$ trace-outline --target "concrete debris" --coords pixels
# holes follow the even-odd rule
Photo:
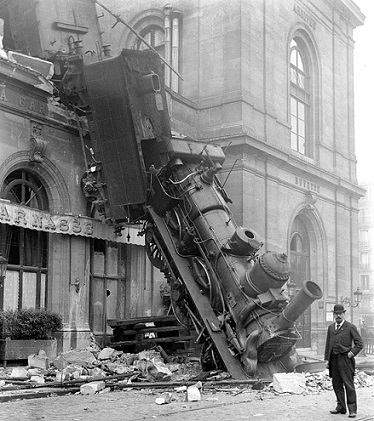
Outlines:
[[[333,390],[331,379],[328,374],[328,370],[325,370],[318,373],[302,373],[305,377],[305,384],[301,378],[299,386],[295,385],[297,392],[290,390],[283,390],[291,387],[291,382],[287,383],[281,382],[278,380],[296,378],[295,376],[301,373],[280,373],[274,374],[272,387],[275,392],[280,393],[295,393],[299,394],[301,393],[306,394],[317,393],[324,390]],[[370,387],[374,385],[374,378],[362,371],[356,370],[355,383],[356,388],[365,387]],[[278,379],[274,383],[274,376]]]
[[[80,393],[83,395],[91,395],[96,393],[105,389],[105,382],[103,381],[94,381],[96,382],[92,382],[84,384],[80,386]]]
[[[116,350],[112,348],[107,347],[107,348],[102,349],[99,353],[97,357],[97,359],[102,360],[104,360],[112,358],[113,354],[117,353],[116,352]]]
[[[15,379],[23,378],[27,378],[28,377],[28,373],[25,367],[12,367],[10,373],[9,372],[9,377]]]
[[[45,384],[45,379],[43,375],[32,375],[30,378],[30,382],[31,382],[39,384]]]
[[[164,393],[160,396],[157,399],[156,397],[155,403],[159,405],[168,404],[171,402],[172,398],[172,394],[169,392],[165,392],[167,393]]]
[[[202,371],[199,359],[194,357],[170,356],[166,357],[158,348],[140,352],[136,354],[127,353],[107,347],[103,349],[92,346],[86,349],[64,352],[50,362],[43,351],[28,357],[28,367],[9,367],[0,369],[0,396],[10,390],[52,387],[83,394],[107,393],[112,390],[137,387],[142,388],[170,388],[175,394],[175,398],[171,393],[166,391],[157,397],[156,404],[160,405],[167,404],[173,401],[188,402],[201,401],[204,391],[213,390],[234,395],[245,393],[256,393],[257,399],[262,399],[265,394],[309,394],[318,393],[323,390],[332,390],[332,385],[327,370],[311,373],[307,372],[281,373],[274,374],[272,383],[267,379],[256,379],[240,382],[230,378],[228,373],[218,370],[207,372]],[[356,388],[374,386],[374,377],[357,369],[355,379]]]
[[[94,363],[97,359],[93,353],[91,351],[87,350],[73,350],[61,354],[61,356],[68,364],[72,364],[85,367],[86,366]],[[54,360],[53,363],[54,365]]]
[[[46,352],[43,350],[39,350],[38,354],[30,355],[28,357],[28,364],[30,367],[39,368],[47,370],[49,367],[49,357],[48,359]]]
[[[274,373],[273,376],[273,387],[275,391],[279,393],[283,393],[302,394],[306,389],[306,379],[304,373]]]
[[[61,370],[62,370],[68,366],[69,364],[69,362],[61,355],[60,355],[53,359],[53,365],[56,369]]]
[[[197,386],[193,385],[194,386],[189,386],[187,389],[187,393],[186,400],[190,402],[199,401],[201,400],[201,396],[199,388]]]

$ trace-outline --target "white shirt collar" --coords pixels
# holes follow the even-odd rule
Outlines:
[[[342,320],[342,322],[338,325],[341,327],[345,321],[346,320]],[[335,327],[336,329],[338,324],[336,321],[335,323]]]

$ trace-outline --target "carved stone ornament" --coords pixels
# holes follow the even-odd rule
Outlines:
[[[31,145],[30,150],[30,162],[41,163],[43,160],[43,154],[45,153],[47,146],[47,142],[42,137],[42,125],[37,123],[33,122],[31,126],[31,132],[30,141]]]
[[[314,209],[314,206],[317,201],[317,196],[316,196],[309,191],[305,193],[305,209],[310,211]]]

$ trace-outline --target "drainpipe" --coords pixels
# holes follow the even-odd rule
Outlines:
[[[179,74],[179,39],[180,21],[181,13],[178,11],[174,11],[172,18],[172,66]],[[177,74],[173,72],[171,76],[171,87],[173,91],[178,92],[178,88],[179,80]]]
[[[172,65],[171,60],[171,15],[172,7],[170,4],[166,4],[164,8],[164,15],[165,37],[165,61],[170,65]],[[170,87],[170,83],[171,71],[169,67],[165,66],[165,76],[164,74],[165,86],[166,86]]]

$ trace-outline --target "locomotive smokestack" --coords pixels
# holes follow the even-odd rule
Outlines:
[[[276,330],[281,330],[289,328],[316,299],[322,298],[323,294],[319,286],[315,283],[311,281],[304,281],[302,288],[292,301],[290,302],[278,317],[274,324],[278,325]]]

